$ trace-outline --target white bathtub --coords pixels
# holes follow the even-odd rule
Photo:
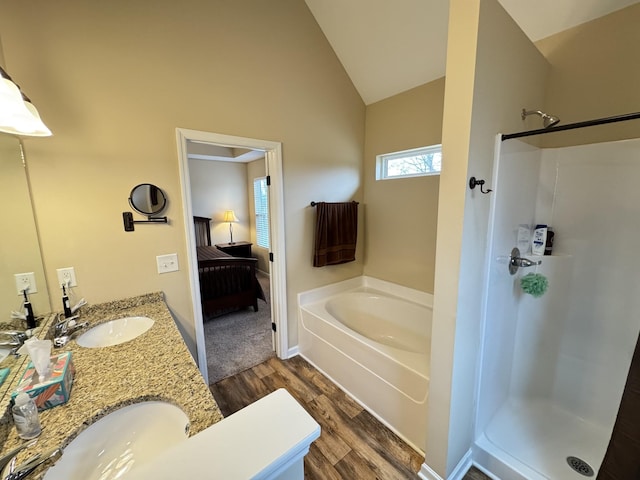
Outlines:
[[[359,403],[417,450],[425,452],[427,402],[429,390],[429,368],[431,333],[432,295],[369,277],[363,276],[298,294],[299,316],[299,350],[301,355],[326,375]]]

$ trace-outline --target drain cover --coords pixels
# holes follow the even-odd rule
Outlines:
[[[569,466],[575,471],[580,474],[585,476],[590,477],[594,475],[594,471],[588,463],[577,457],[570,456],[566,459]]]

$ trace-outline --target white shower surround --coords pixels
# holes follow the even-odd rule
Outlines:
[[[640,309],[640,289],[635,277],[640,268],[640,258],[635,252],[640,234],[640,194],[634,181],[640,177],[640,139],[542,150],[517,140],[497,141],[493,185],[482,359],[476,428],[476,449],[474,459],[478,465],[503,478],[579,480],[586,478],[567,467],[566,457],[571,455],[586,460],[597,472],[607,446],[640,327],[640,321],[634,313]],[[518,278],[534,269],[522,269],[514,278],[508,274],[506,260],[516,240],[517,225],[543,223],[553,226],[556,233],[554,255],[541,257],[543,264],[536,270],[549,278],[549,291],[538,300],[519,291]]]
[[[343,390],[418,451],[424,452],[426,436],[427,406],[429,391],[432,295],[366,276],[362,276],[298,294],[299,314],[299,350],[301,355],[327,376]]]

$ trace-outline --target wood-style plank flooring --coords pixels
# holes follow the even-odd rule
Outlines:
[[[396,435],[355,402],[300,356],[284,361],[277,358],[272,358],[263,363],[213,384],[210,388],[224,416],[229,415],[279,388],[285,388],[321,426],[321,435],[311,446],[309,453],[305,458],[305,478],[310,480],[339,479],[359,480],[378,479],[416,479],[424,458],[407,445]],[[464,480],[481,480],[488,479],[481,472],[471,469]]]

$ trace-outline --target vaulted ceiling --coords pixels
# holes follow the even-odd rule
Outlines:
[[[444,76],[445,72],[448,14],[449,0],[305,0],[307,4],[361,96],[367,105]],[[535,41],[636,3],[640,0],[498,0],[531,40]]]

